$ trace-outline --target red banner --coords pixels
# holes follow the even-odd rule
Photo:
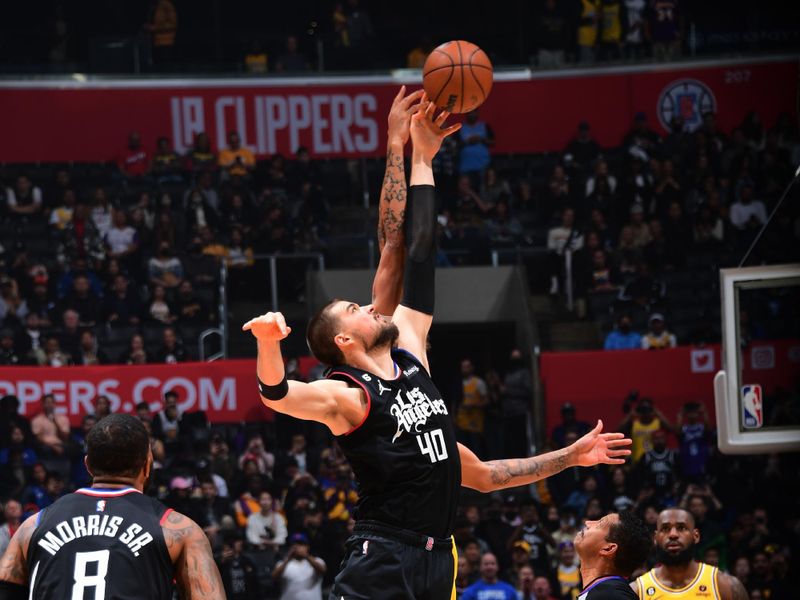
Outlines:
[[[308,147],[314,157],[350,157],[383,155],[385,146],[386,114],[400,83],[390,77],[318,77],[300,80],[247,80],[227,79],[102,81],[0,82],[0,114],[4,143],[0,145],[0,162],[106,161],[114,159],[124,146],[129,131],[139,130],[146,148],[152,150],[158,136],[170,136],[179,152],[186,152],[197,132],[207,131],[216,150],[223,148],[227,131],[237,129],[246,145],[262,158],[275,153],[292,154],[300,144]],[[726,131],[739,124],[747,112],[754,109],[769,127],[781,112],[793,112],[798,68],[797,60],[775,58],[757,62],[740,60],[535,73],[525,72],[498,74],[493,90],[482,111],[482,118],[494,128],[497,141],[494,153],[530,153],[564,149],[582,119],[588,121],[599,144],[616,147],[638,111],[646,112],[651,126],[662,133],[674,113],[680,113],[690,128],[698,126],[702,112],[716,111],[719,128]]]
[[[13,394],[20,399],[22,415],[30,417],[40,411],[40,400],[43,394],[53,394],[56,400],[57,411],[68,416],[73,425],[78,425],[83,415],[94,413],[92,402],[97,395],[107,395],[113,412],[134,412],[137,403],[144,401],[149,403],[151,411],[160,411],[165,391],[174,390],[178,393],[179,408],[184,412],[205,411],[211,422],[234,422],[260,420],[272,420],[274,414],[261,403],[257,389],[254,360],[228,360],[209,363],[186,363],[171,365],[78,367],[49,368],[31,367],[0,368],[0,395]]]
[[[540,365],[546,403],[547,427],[548,433],[560,420],[560,406],[565,402],[571,402],[576,408],[577,415],[580,420],[591,422],[602,418],[607,429],[615,427],[623,416],[621,409],[623,401],[632,390],[638,391],[641,397],[651,397],[656,405],[667,418],[674,422],[683,404],[690,401],[699,401],[705,404],[709,418],[714,421],[713,377],[721,367],[719,345],[703,347],[686,347],[657,351],[632,350],[627,351],[557,352],[542,352]],[[800,372],[800,340],[756,341],[742,351],[743,376],[742,385],[760,384],[766,396],[779,387],[791,390]]]

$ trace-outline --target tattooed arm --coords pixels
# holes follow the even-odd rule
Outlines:
[[[35,528],[36,515],[32,515],[21,525],[12,538],[4,554],[0,560],[0,581],[2,581],[27,587],[28,583],[27,576],[27,563],[26,558],[29,542]]]
[[[226,596],[218,569],[213,557],[208,539],[202,529],[193,521],[180,513],[171,511],[162,526],[167,547],[175,568],[175,575],[180,597],[184,600],[224,600]]]
[[[388,316],[392,315],[402,296],[402,285],[405,256],[403,226],[407,196],[403,149],[409,137],[410,118],[417,111],[419,104],[415,102],[423,96],[421,90],[404,97],[405,87],[403,85],[393,102],[388,119],[388,136],[386,166],[378,210],[378,236],[380,259],[372,287],[372,302],[377,312]]]
[[[485,493],[501,489],[525,485],[544,479],[572,466],[593,466],[599,464],[623,464],[625,456],[629,455],[631,451],[624,447],[631,444],[631,440],[618,433],[602,433],[602,422],[598,421],[597,426],[590,432],[569,446],[564,448],[532,457],[481,462],[468,448],[458,445],[461,462],[462,485]]]

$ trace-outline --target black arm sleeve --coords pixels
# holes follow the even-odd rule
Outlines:
[[[404,273],[404,293],[401,304],[406,307],[430,315],[434,313],[435,295],[436,215],[435,198],[435,188],[431,185],[416,185],[410,187],[410,198],[405,213],[405,233],[407,256]]]

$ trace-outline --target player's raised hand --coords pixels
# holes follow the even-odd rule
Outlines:
[[[415,152],[420,154],[425,159],[432,160],[441,146],[443,139],[461,129],[462,124],[458,123],[445,127],[445,123],[450,114],[447,110],[435,115],[436,107],[424,94],[421,103],[421,108],[411,118],[411,125],[410,132]]]
[[[287,337],[291,331],[291,327],[287,326],[284,316],[279,312],[268,312],[250,320],[242,326],[242,331],[249,331],[260,341],[279,341]]]
[[[569,449],[573,454],[573,461],[576,465],[587,467],[599,464],[624,464],[626,456],[630,456],[631,452],[627,447],[633,442],[622,433],[602,433],[603,423],[599,419],[596,427],[571,445]]]
[[[412,115],[419,110],[421,105],[419,101],[423,95],[423,89],[413,92],[406,96],[405,93],[407,86],[403,85],[394,99],[388,117],[388,143],[399,143],[403,146],[407,142],[410,134],[410,124]]]

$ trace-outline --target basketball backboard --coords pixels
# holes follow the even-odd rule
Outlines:
[[[741,454],[800,451],[800,264],[723,269],[720,274],[722,310],[722,370],[715,376],[714,387],[719,449],[724,453]]]

